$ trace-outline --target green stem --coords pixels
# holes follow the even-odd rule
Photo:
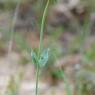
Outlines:
[[[39,66],[37,65],[36,77],[36,95],[38,95],[38,86],[39,74]]]
[[[67,95],[72,95],[72,92],[70,87],[69,86],[67,78],[65,74],[64,74],[63,78],[64,78],[65,87]]]
[[[47,11],[49,3],[49,0],[48,0],[45,8],[44,11],[42,19],[41,27],[40,34],[40,41],[39,54],[42,50],[43,46],[43,38],[44,28],[46,16]]]
[[[48,0],[43,13],[41,25],[40,36],[40,40],[39,53],[38,57],[40,58],[40,54],[43,48],[43,39],[44,27],[46,16],[47,11],[49,3],[49,0]],[[36,78],[36,95],[38,95],[38,87],[39,75],[40,68],[39,67],[39,62],[37,65]]]

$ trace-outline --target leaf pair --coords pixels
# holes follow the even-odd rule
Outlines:
[[[31,54],[31,55],[33,62],[37,65],[39,65],[39,67],[44,67],[47,62],[49,57],[49,52],[48,54],[49,50],[50,49],[44,49],[41,53],[39,57],[33,50]]]

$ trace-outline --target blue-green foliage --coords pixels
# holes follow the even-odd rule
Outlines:
[[[46,62],[47,63],[49,55],[48,52],[49,54],[49,49],[45,49],[41,52],[40,57],[38,56],[36,52],[32,51],[31,54],[32,59],[35,64],[35,65],[39,65],[39,67],[41,67],[45,66]]]

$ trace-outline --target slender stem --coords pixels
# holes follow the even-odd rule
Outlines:
[[[44,27],[46,16],[47,11],[49,3],[49,0],[48,0],[43,13],[41,25],[40,36],[40,40],[39,53],[38,57],[40,58],[40,54],[43,48],[43,39]],[[36,78],[36,95],[38,95],[38,87],[39,75],[40,67],[39,66],[39,62],[37,65]]]
[[[39,66],[37,65],[36,77],[36,95],[38,95],[38,86],[39,74]]]
[[[72,92],[70,87],[69,86],[67,78],[65,74],[64,74],[63,78],[64,78],[65,87],[67,95],[72,95]]]
[[[87,19],[88,19],[86,16],[85,21],[83,28],[81,29],[80,36],[80,53],[83,53],[84,52],[84,48],[83,47],[85,43],[85,42],[89,36],[90,32],[91,23],[88,23]]]
[[[41,27],[40,34],[40,41],[39,54],[42,50],[43,46],[43,35],[45,22],[46,16],[47,11],[49,3],[49,0],[48,0],[46,5],[44,11],[42,19]]]
[[[10,52],[11,54],[13,42],[14,33],[14,29],[17,18],[17,15],[19,10],[20,2],[22,1],[18,1],[15,11],[13,19],[12,24],[10,31],[11,31],[9,43],[8,52],[8,56],[9,54]]]

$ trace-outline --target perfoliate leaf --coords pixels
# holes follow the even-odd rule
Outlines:
[[[47,63],[49,56],[48,51],[49,53],[49,49],[45,49],[41,54],[39,61],[39,66],[41,67],[45,66],[46,62]]]
[[[37,56],[36,53],[32,51],[31,54],[32,59],[35,64],[38,64],[39,61]]]
[[[46,49],[41,52],[39,58],[37,55],[34,51],[31,52],[31,56],[33,61],[35,64],[35,65],[39,65],[39,67],[41,67],[45,66],[46,62],[47,63],[49,55],[48,56],[49,49]]]

